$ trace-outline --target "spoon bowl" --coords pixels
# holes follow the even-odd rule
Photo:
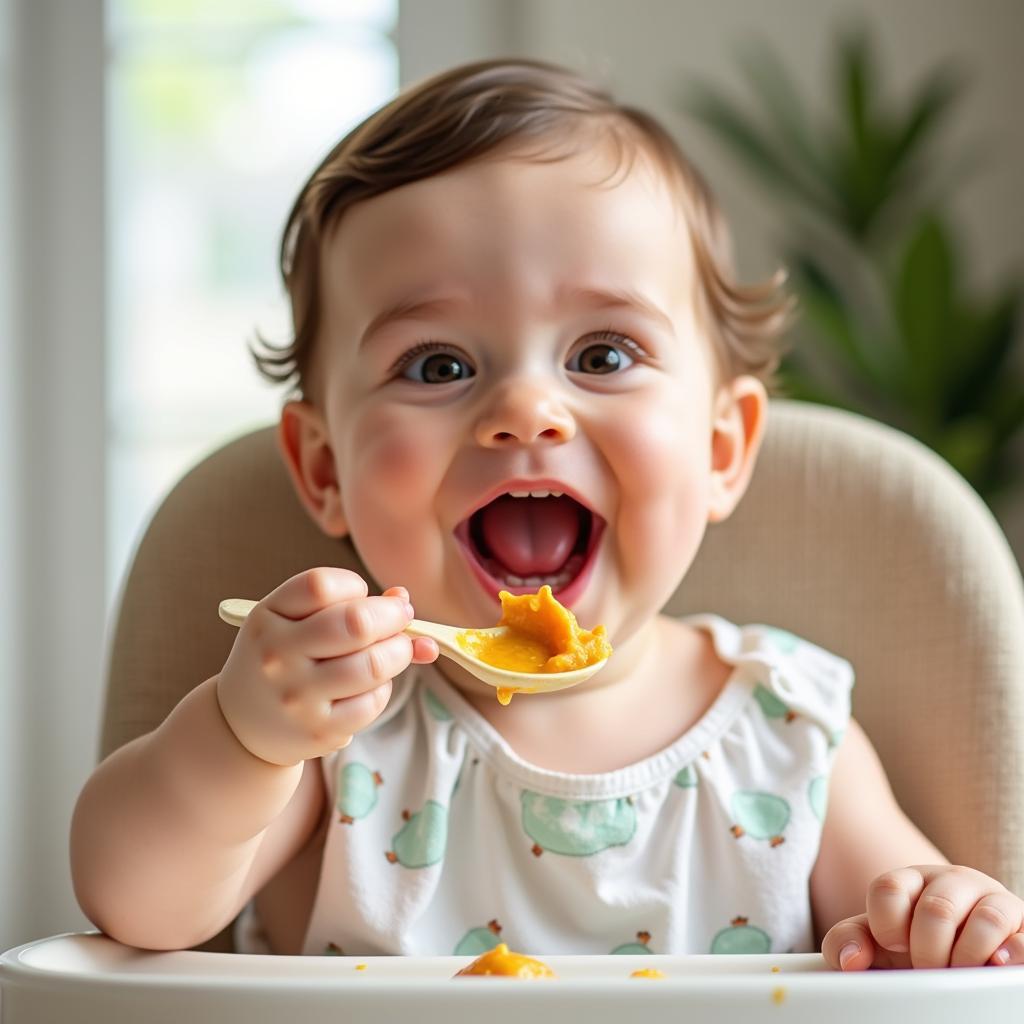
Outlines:
[[[543,672],[521,672],[504,669],[488,664],[462,648],[458,641],[459,634],[466,632],[466,628],[447,625],[413,618],[404,631],[408,636],[432,638],[437,642],[440,652],[482,681],[508,694],[515,692],[531,693],[556,691],[580,684],[605,666],[607,659],[572,671],[555,673]],[[219,604],[218,613],[222,620],[237,627],[241,625],[258,602],[244,599],[226,599]],[[508,633],[508,627],[496,626],[473,631],[479,634],[500,636]]]

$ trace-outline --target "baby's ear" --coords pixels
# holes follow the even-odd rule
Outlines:
[[[276,438],[297,495],[311,517],[325,534],[334,537],[342,537],[349,531],[343,513],[336,465],[327,425],[320,410],[306,401],[288,401],[282,411]]]
[[[761,381],[749,375],[742,375],[720,386],[714,400],[711,445],[711,481],[708,516],[709,522],[718,522],[728,518],[744,493],[751,477],[763,435],[767,413],[767,393]]]

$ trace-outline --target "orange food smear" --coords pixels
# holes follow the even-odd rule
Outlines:
[[[505,943],[500,943],[492,949],[484,953],[466,967],[456,973],[455,977],[462,976],[509,976],[523,978],[553,978],[557,976],[544,962],[510,951]]]
[[[654,968],[643,968],[635,971],[630,974],[630,978],[647,978],[662,979],[666,977],[662,971]]]
[[[593,665],[608,658],[612,652],[604,626],[596,626],[592,631],[581,628],[572,612],[554,598],[550,586],[545,585],[535,594],[516,596],[501,590],[502,616],[498,625],[507,627],[507,632],[497,636],[478,630],[466,630],[458,635],[458,642],[464,649],[489,665],[511,671],[556,673],[567,672]],[[497,690],[501,704],[507,704],[514,692],[525,692],[520,688],[502,687]]]
[[[507,706],[510,702],[513,695],[518,692],[523,692],[527,693],[536,691],[532,689],[513,687],[497,687],[496,692],[497,698],[500,704]]]

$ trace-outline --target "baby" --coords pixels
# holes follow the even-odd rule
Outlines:
[[[175,950],[203,942],[238,916],[238,949],[296,954],[477,954],[501,942],[530,953],[821,951],[834,969],[1024,963],[1024,901],[979,871],[951,865],[898,808],[873,748],[848,711],[853,672],[845,661],[776,628],[735,625],[713,614],[677,619],[658,614],[692,563],[707,525],[727,518],[746,490],[763,435],[776,340],[790,308],[777,283],[742,288],[732,280],[726,230],[707,187],[662,127],[565,69],[523,60],[457,67],[401,94],[342,139],[303,187],[285,229],[281,261],[294,315],[294,342],[255,353],[265,375],[297,385],[280,418],[280,448],[301,504],[326,535],[351,538],[367,570],[315,567],[282,583],[253,609],[220,673],[196,686],[157,729],[113,753],[88,780],[77,805],[70,835],[74,886],[84,912],[109,936],[139,947]],[[587,628],[603,623],[616,652],[602,671],[576,688],[497,703],[494,692],[403,630],[413,616],[470,627],[496,622],[499,590],[528,594],[546,583]]]

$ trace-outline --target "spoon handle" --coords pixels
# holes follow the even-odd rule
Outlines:
[[[461,630],[447,625],[423,620],[412,619],[404,631],[411,636],[428,637],[447,647],[458,647],[456,636]],[[218,609],[219,618],[231,625],[239,628],[258,602],[239,598],[221,600]]]
[[[456,637],[462,630],[448,625],[424,620],[412,619],[404,630],[411,637],[425,637],[433,639],[442,647],[460,649]]]
[[[258,602],[239,598],[233,598],[221,601],[218,608],[219,617],[224,621],[236,627],[240,627]]]

